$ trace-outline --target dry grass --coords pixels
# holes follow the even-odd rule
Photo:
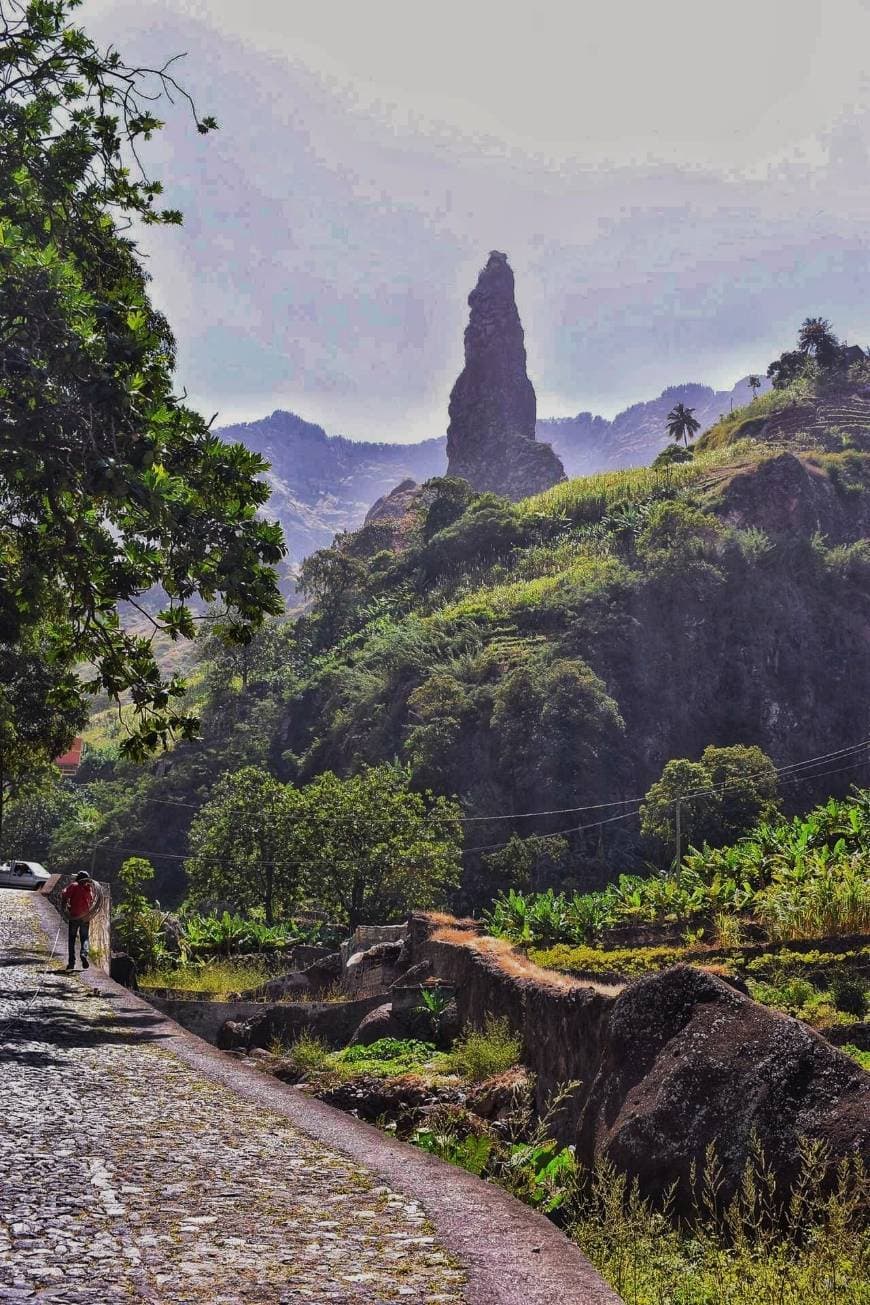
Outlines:
[[[516,979],[533,982],[542,987],[563,992],[591,988],[605,995],[617,995],[622,989],[622,985],[608,984],[579,980],[535,965],[524,953],[518,951],[508,940],[472,933],[458,922],[452,922],[439,928],[432,934],[432,941],[463,946],[495,962],[499,969]]]
[[[448,913],[440,911],[429,911],[424,913],[427,919],[438,925],[451,927],[465,932],[480,933],[482,926],[480,921],[469,917],[463,918],[457,918]]]

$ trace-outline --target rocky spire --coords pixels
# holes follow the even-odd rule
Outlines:
[[[464,478],[478,491],[492,491],[515,500],[540,491],[565,478],[563,466],[549,445],[535,442],[536,395],[527,373],[523,331],[514,297],[514,277],[505,254],[493,250],[468,300],[471,311],[464,338],[465,366],[453,388],[449,404],[450,422],[447,435],[448,475]]]

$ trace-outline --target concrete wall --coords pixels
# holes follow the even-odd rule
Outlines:
[[[383,994],[356,1000],[326,1003],[310,1002],[297,1003],[285,1002],[258,1006],[253,1016],[238,1013],[240,1006],[229,1017],[236,1027],[219,1032],[217,1044],[224,1047],[267,1048],[275,1041],[290,1045],[302,1032],[308,1032],[322,1039],[331,1047],[337,1049],[347,1045],[363,1017],[385,1001]]]
[[[156,1008],[196,1035],[213,1044],[225,1047],[266,1048],[275,1040],[289,1044],[304,1031],[311,1032],[336,1049],[346,1045],[364,1016],[385,1000],[383,995],[345,1002],[292,1002],[216,1001],[160,997],[141,990],[140,995]],[[232,1030],[223,1030],[229,1021],[235,1026]]]
[[[111,890],[109,884],[96,880],[101,891],[102,897],[100,908],[90,921],[90,960],[92,965],[105,973],[109,973],[111,957]],[[46,896],[61,916],[61,894],[64,887],[72,881],[73,876],[66,875],[59,877]],[[66,944],[66,925],[65,920],[58,943],[59,954],[65,954]]]
[[[408,925],[403,923],[398,925],[359,925],[352,936],[342,942],[340,947],[343,969],[347,966],[349,959],[354,955],[382,943],[401,943],[407,935]]]
[[[232,1002],[165,998],[149,995],[147,991],[140,990],[139,994],[158,1010],[173,1019],[191,1032],[213,1044],[217,1042],[218,1034],[223,1024],[228,1020],[247,1020],[263,1012],[263,1004],[255,1002]]]

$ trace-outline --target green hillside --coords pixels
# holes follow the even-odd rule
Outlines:
[[[494,895],[492,864],[474,848],[495,850],[513,835],[566,833],[548,873],[555,884],[587,889],[644,866],[650,856],[628,807],[609,805],[640,797],[672,757],[698,757],[708,744],[757,744],[780,766],[844,747],[870,736],[870,658],[870,445],[857,430],[865,402],[856,381],[841,378],[839,392],[804,379],[757,399],[704,434],[691,461],[575,479],[520,503],[472,493],[463,481],[430,480],[404,518],[371,524],[308,559],[302,570],[310,605],[299,619],[270,629],[249,651],[250,673],[212,642],[194,680],[203,719],[203,739],[176,747],[168,776],[118,764],[99,801],[111,806],[100,857],[107,871],[131,849],[159,852],[157,890],[166,901],[180,896],[188,822],[222,770],[265,763],[282,779],[305,783],[326,769],[347,775],[366,763],[402,760],[417,786],[460,797],[467,816],[463,886],[456,906],[478,908]],[[796,811],[868,777],[857,761],[835,774],[783,785],[784,807]],[[493,821],[485,817],[583,807],[590,812]]]

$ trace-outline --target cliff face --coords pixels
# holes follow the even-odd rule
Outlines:
[[[450,422],[447,435],[448,475],[463,478],[479,492],[491,491],[515,500],[543,490],[565,478],[563,466],[549,445],[535,442],[536,395],[527,374],[523,331],[514,297],[514,277],[504,253],[492,252],[468,300],[471,312],[464,339],[466,365],[453,387],[449,404]]]

